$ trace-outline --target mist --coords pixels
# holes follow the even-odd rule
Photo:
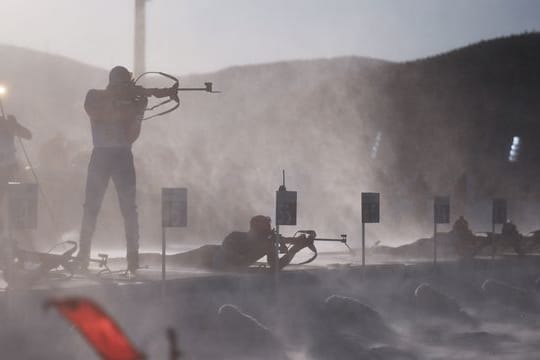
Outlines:
[[[433,195],[451,195],[452,221],[464,214],[476,232],[490,229],[490,201],[496,196],[510,199],[510,217],[524,233],[538,227],[537,128],[534,124],[540,110],[536,97],[539,33],[532,33],[490,40],[424,59],[400,63],[354,56],[229,67],[213,73],[179,76],[183,86],[197,86],[211,80],[220,94],[185,94],[178,112],[144,122],[142,135],[134,146],[142,250],[157,251],[161,242],[161,187],[186,187],[188,191],[188,228],[168,230],[169,249],[189,249],[206,244],[218,244],[232,230],[247,230],[249,219],[257,213],[274,217],[275,195],[285,169],[287,189],[298,191],[298,226],[280,229],[288,236],[298,229],[315,229],[319,235],[333,237],[347,233],[351,247],[360,247],[362,191],[381,192],[381,223],[367,226],[368,247],[401,245],[431,236],[433,229]],[[358,259],[342,252],[310,267],[292,267],[279,276],[279,287],[270,273],[256,267],[244,273],[217,273],[176,269],[161,298],[157,272],[133,281],[83,279],[80,288],[65,290],[64,279],[48,279],[36,290],[18,289],[2,298],[7,335],[0,337],[8,352],[18,353],[14,345],[28,344],[27,358],[35,357],[40,346],[47,347],[50,358],[92,359],[93,353],[73,330],[53,314],[39,312],[40,305],[51,296],[81,294],[99,302],[113,314],[137,346],[154,358],[165,358],[164,329],[169,326],[179,331],[179,342],[189,358],[346,359],[399,359],[534,358],[538,348],[537,256],[500,255],[498,259],[459,259],[452,253],[438,267],[403,253],[385,260],[395,264],[358,267]],[[78,240],[87,167],[92,146],[90,124],[82,106],[87,90],[106,87],[108,71],[59,56],[4,45],[0,49],[0,77],[10,91],[3,100],[6,109],[35,134],[25,145],[45,196],[40,198],[38,229],[31,234],[30,248],[47,249],[62,239]],[[125,247],[123,223],[113,186],[109,184],[93,244],[94,251],[116,253]],[[516,163],[507,159],[514,136],[520,136],[523,145]],[[34,181],[21,151],[17,148],[23,181]],[[146,85],[170,86],[164,79],[150,79]],[[421,253],[433,251],[425,245]]]
[[[225,69],[214,74],[181,78],[182,83],[188,85],[211,79],[222,93],[213,95],[191,95],[183,97],[180,112],[144,122],[142,139],[134,146],[138,180],[138,200],[144,246],[152,246],[159,239],[160,223],[160,188],[170,186],[187,187],[189,192],[189,227],[177,233],[179,241],[198,242],[219,242],[229,231],[246,229],[249,218],[257,214],[273,215],[275,191],[281,183],[281,170],[285,168],[287,187],[300,192],[299,225],[330,235],[358,232],[359,189],[368,187],[372,180],[369,151],[376,134],[362,105],[375,97],[370,84],[370,76],[386,63],[368,59],[344,58],[334,60],[302,61]],[[89,122],[82,108],[82,101],[88,88],[105,86],[107,72],[64,60],[69,66],[61,66],[55,57],[37,54],[43,57],[34,68],[33,81],[19,80],[18,72],[9,72],[8,84],[13,83],[12,93],[6,101],[8,111],[17,114],[20,121],[32,129],[37,136],[27,146],[43,188],[63,232],[78,230],[85,176],[91,145]],[[111,185],[101,213],[96,237],[97,245],[113,245],[114,237],[121,238],[121,220]],[[14,64],[29,56],[26,50],[4,48],[6,62]],[[43,210],[40,214],[40,229],[51,230],[49,215]],[[329,218],[322,204],[336,208],[335,216]],[[50,80],[45,82],[39,68],[44,70]],[[30,111],[24,100],[34,102]]]
[[[530,216],[538,192],[536,177],[527,163],[534,161],[533,134],[525,129],[537,110],[533,98],[520,96],[524,92],[511,87],[536,88],[522,71],[511,76],[498,70],[519,62],[509,55],[483,68],[479,51],[495,53],[504,49],[527,49],[539,40],[537,33],[489,42],[429,59],[401,64],[355,57],[231,67],[212,74],[179,77],[185,86],[212,80],[222,94],[185,94],[178,112],[144,122],[142,136],[134,146],[143,247],[155,247],[160,235],[160,188],[174,186],[188,188],[189,228],[171,231],[172,243],[218,243],[229,231],[246,229],[249,218],[257,214],[273,215],[276,190],[281,183],[281,170],[285,169],[287,189],[299,191],[298,227],[315,229],[320,235],[331,236],[346,233],[354,247],[360,242],[360,192],[381,191],[382,224],[367,227],[369,241],[397,245],[431,233],[431,202],[434,195],[452,195],[453,218],[465,214],[476,228],[489,229],[489,203],[493,197],[511,197],[510,214],[521,228],[531,232],[538,226],[535,218]],[[81,104],[88,88],[103,88],[107,81],[107,71],[86,66],[68,59],[5,46],[1,49],[5,81],[11,88],[5,107],[36,134],[26,145],[61,233],[79,231],[85,175],[91,148],[90,124]],[[123,231],[115,194],[111,184],[99,218],[96,245],[109,247],[122,247]],[[40,226],[37,246],[54,244],[52,222],[41,200]],[[515,165],[506,160],[514,134],[523,134],[523,154]],[[513,116],[523,105],[531,110],[518,118]],[[151,85],[169,86],[168,82],[152,78]],[[472,90],[484,95],[477,101],[471,98]],[[467,68],[455,66],[459,61],[465,61]],[[458,75],[470,71],[470,77]],[[508,176],[494,177],[499,172]]]

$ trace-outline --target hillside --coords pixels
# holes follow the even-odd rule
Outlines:
[[[203,81],[213,81],[223,93],[218,95],[190,94],[183,97],[180,111],[145,123],[143,135],[135,148],[138,169],[139,199],[144,246],[154,244],[159,237],[159,189],[163,186],[187,186],[189,190],[189,229],[172,231],[171,238],[180,241],[219,241],[229,230],[246,228],[249,217],[257,212],[272,215],[275,191],[280,183],[281,169],[287,169],[287,188],[299,191],[299,225],[329,235],[348,233],[352,242],[357,241],[360,227],[360,191],[383,191],[383,223],[369,228],[369,239],[400,242],[429,231],[429,197],[436,192],[451,193],[467,173],[468,197],[502,196],[516,188],[527,195],[538,192],[537,170],[529,166],[536,161],[537,118],[540,110],[534,95],[539,94],[540,34],[527,34],[488,41],[427,59],[399,64],[355,57],[231,67],[215,73],[182,78],[184,85],[196,85]],[[81,212],[82,192],[91,141],[88,122],[81,105],[88,88],[105,86],[107,72],[63,58],[12,47],[0,47],[0,77],[11,87],[6,107],[34,130],[35,138],[28,147],[64,231],[77,230]],[[97,235],[101,244],[122,245],[122,228],[113,195],[109,194],[103,210]],[[513,133],[523,136],[523,156],[509,171],[506,156]],[[372,148],[378,131],[382,135],[379,150],[372,159]],[[516,172],[528,175],[519,177],[520,184],[516,187]],[[42,226],[47,230],[47,217],[42,215]],[[425,221],[411,221],[420,215]],[[391,238],[399,230],[401,238]]]
[[[540,111],[540,104],[537,100],[540,86],[540,34],[533,33],[486,41],[430,58],[397,65],[393,76],[385,83],[385,93],[393,99],[392,112],[392,126],[399,123],[403,126],[397,139],[392,140],[408,159],[401,162],[406,164],[417,163],[427,171],[436,173],[428,176],[433,183],[436,176],[456,178],[454,171],[466,171],[479,182],[475,190],[490,196],[508,192],[507,187],[518,187],[516,183],[507,184],[504,176],[498,177],[492,182],[494,174],[513,172],[513,182],[517,174],[522,175],[523,179],[538,175],[538,169],[530,170],[537,163],[540,148],[537,140],[540,129],[537,118]],[[513,135],[522,138],[522,148],[518,164],[508,164],[507,160]],[[526,197],[531,192],[538,192],[538,188],[532,188],[532,184],[538,181],[528,179],[531,184],[519,183]]]

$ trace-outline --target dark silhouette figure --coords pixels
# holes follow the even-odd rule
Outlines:
[[[134,272],[139,266],[138,250],[139,246],[139,231],[138,216],[136,204],[136,176],[131,147],[140,135],[141,125],[148,101],[147,96],[165,97],[171,95],[171,91],[167,89],[145,89],[134,84],[131,73],[125,68],[121,66],[116,66],[109,72],[109,83],[105,90],[90,90],[87,95],[84,106],[91,123],[93,142],[94,147],[88,168],[84,209],[80,237],[80,250],[77,256],[82,269],[88,268],[91,246],[91,241],[95,230],[97,218],[109,180],[112,179],[117,191],[120,208],[124,221],[127,246],[127,254],[128,270]]]
[[[470,229],[468,221],[462,216],[459,216],[459,217],[455,222],[453,225],[452,230],[457,236],[468,237],[472,236],[474,235],[472,231]]]
[[[282,240],[287,241],[293,245],[277,262],[274,251],[274,232],[271,227],[271,218],[261,215],[257,215],[250,219],[250,228],[248,232],[243,232],[235,231],[226,236],[221,245],[206,245],[194,250],[183,253],[171,255],[171,261],[174,265],[192,267],[198,267],[219,270],[235,270],[244,269],[252,265],[258,260],[266,256],[271,268],[275,268],[276,263],[280,269],[289,264],[293,258],[300,250],[309,245],[313,241],[308,237],[304,236],[292,238],[283,238]]]
[[[523,237],[519,232],[516,225],[511,222],[512,221],[508,221],[502,225],[501,237],[506,244],[510,245],[518,255],[524,255],[525,253],[521,247],[521,244]]]
[[[31,140],[32,136],[30,130],[18,123],[14,115],[8,115],[7,118],[0,116],[0,207],[2,204],[7,190],[8,182],[15,180],[18,167],[16,158],[15,137]],[[1,219],[0,220],[0,233],[3,231],[3,225]]]
[[[468,221],[462,216],[460,216],[453,225],[452,230],[449,234],[452,236],[455,249],[458,255],[463,258],[472,258],[486,245],[488,240],[485,240],[478,237],[471,231]]]

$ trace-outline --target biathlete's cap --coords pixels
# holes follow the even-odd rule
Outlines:
[[[120,66],[114,66],[116,67],[112,68],[109,74],[109,83],[112,84],[116,84],[130,82],[132,79],[132,73],[128,71],[126,67]]]
[[[261,215],[257,215],[253,217],[252,217],[250,221],[250,228],[253,229],[265,229],[270,228],[271,222],[271,218],[267,216]]]

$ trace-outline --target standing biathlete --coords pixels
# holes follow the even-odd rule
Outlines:
[[[18,123],[14,115],[8,115],[7,118],[0,116],[0,208],[2,208],[4,198],[6,194],[7,188],[9,182],[15,180],[18,167],[16,157],[15,138],[17,137],[30,140],[32,137],[30,130]],[[3,231],[3,223],[0,217],[0,235]]]
[[[87,95],[84,106],[90,120],[94,147],[92,153],[88,169],[83,215],[80,236],[80,248],[77,256],[81,269],[87,269],[89,262],[92,238],[95,230],[98,215],[109,180],[112,179],[117,192],[120,208],[124,221],[125,233],[127,245],[127,257],[128,271],[135,272],[139,266],[139,228],[136,201],[136,176],[133,159],[132,145],[140,135],[142,122],[148,101],[146,96],[165,97],[171,95],[171,89],[146,89],[135,86],[130,72],[122,66],[116,66],[109,72],[109,83],[105,90],[90,90]]]

